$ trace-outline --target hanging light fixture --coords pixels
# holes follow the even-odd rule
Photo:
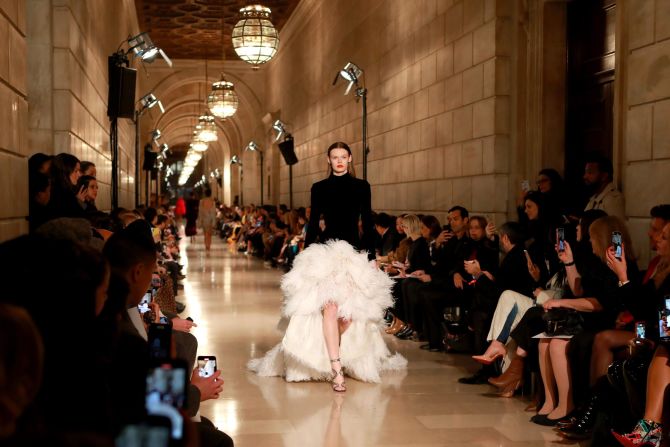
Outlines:
[[[236,53],[242,60],[251,64],[256,68],[272,59],[276,55],[279,40],[277,31],[270,20],[272,10],[259,4],[253,4],[240,9],[239,14],[239,20],[234,27],[232,33],[232,42]]]
[[[201,126],[199,130],[199,139],[207,143],[217,141],[218,137],[216,125],[214,116],[208,114],[204,114],[199,117],[199,121],[198,125]]]
[[[231,117],[236,113],[239,101],[237,94],[234,89],[234,84],[226,80],[223,74],[221,76],[221,80],[212,84],[212,91],[207,99],[207,103],[210,110],[213,115],[219,118],[225,119]]]

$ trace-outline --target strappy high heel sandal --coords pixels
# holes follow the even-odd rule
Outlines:
[[[336,383],[335,380],[339,375],[344,379],[344,375],[342,366],[341,365],[339,370],[332,369],[333,374],[331,378],[331,383],[333,391],[341,393],[346,391],[345,380],[341,383]],[[341,363],[341,358],[331,359],[329,362],[334,363],[338,362]]]

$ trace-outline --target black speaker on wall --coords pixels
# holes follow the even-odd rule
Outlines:
[[[298,159],[295,153],[294,149],[294,145],[293,138],[287,138],[278,145],[281,153],[287,165],[293,165],[297,163]]]
[[[108,108],[107,113],[110,118],[134,118],[136,70],[118,64],[117,59],[113,56],[109,56],[109,77]]]
[[[155,169],[155,165],[158,155],[158,153],[150,151],[145,148],[144,153],[142,169],[145,171],[152,171]]]

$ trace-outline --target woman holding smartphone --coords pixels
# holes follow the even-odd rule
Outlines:
[[[287,381],[330,380],[334,391],[345,392],[344,367],[349,375],[368,382],[379,382],[381,371],[403,369],[407,362],[400,354],[390,355],[378,328],[385,310],[392,305],[391,290],[393,281],[372,262],[375,258],[371,208],[370,186],[367,181],[354,178],[352,153],[348,145],[338,141],[327,149],[328,177],[314,184],[311,191],[311,214],[306,233],[305,248],[295,259],[293,269],[283,277],[281,286],[285,296],[283,316],[290,319],[282,342],[260,359],[251,360],[248,367],[262,376],[285,376]],[[323,216],[325,227],[318,240],[319,222]],[[363,224],[359,232],[359,221]]]

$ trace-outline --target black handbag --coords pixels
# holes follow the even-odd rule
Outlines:
[[[563,336],[576,335],[582,331],[584,321],[582,315],[578,312],[576,310],[564,308],[552,308],[543,314],[543,319],[545,323],[546,330],[545,331],[548,336]]]

